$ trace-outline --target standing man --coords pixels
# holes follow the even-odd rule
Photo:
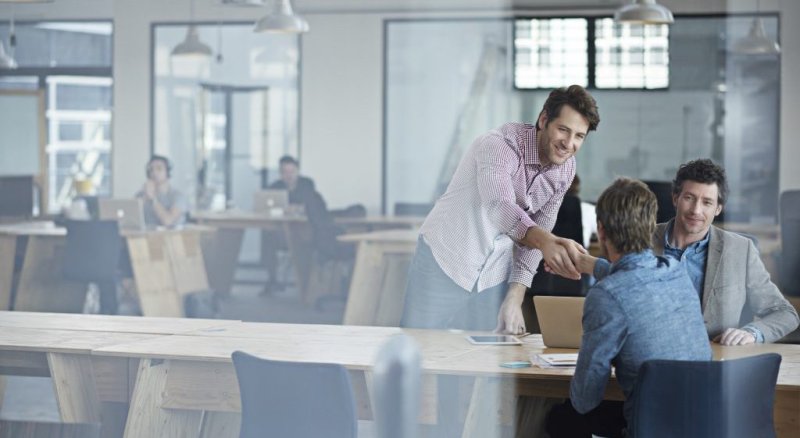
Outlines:
[[[604,254],[612,264],[608,274],[588,290],[582,319],[583,335],[575,373],[570,386],[570,400],[551,410],[547,430],[551,437],[589,438],[594,434],[610,437],[622,437],[626,422],[630,424],[637,394],[634,387],[639,368],[645,361],[655,359],[711,361],[712,354],[700,311],[700,304],[684,265],[670,257],[659,257],[653,254],[651,237],[655,229],[657,204],[655,195],[642,182],[620,177],[600,195],[596,206],[599,241]],[[625,396],[624,409],[620,402],[602,400],[611,374],[612,366]]]
[[[574,279],[581,278],[572,261],[584,250],[578,242],[554,236],[551,232],[560,204],[575,175],[575,155],[590,132],[600,123],[595,99],[580,85],[552,90],[535,124],[509,123],[478,137],[463,157],[446,191],[439,199],[421,227],[417,248],[410,266],[402,325],[407,327],[430,328],[459,327],[473,329],[493,329],[508,333],[522,333],[526,330],[521,308],[522,301],[542,257],[557,274]],[[467,320],[456,321],[456,316]]]
[[[166,157],[159,155],[153,155],[148,162],[146,170],[147,180],[142,188],[135,196],[144,200],[144,219],[147,226],[159,226],[171,228],[184,224],[187,210],[187,201],[181,192],[171,186],[170,182],[171,164]]]
[[[736,233],[725,231],[712,225],[714,218],[721,213],[728,194],[728,187],[724,169],[709,159],[700,159],[681,165],[673,182],[673,203],[676,208],[676,218],[657,226],[653,236],[654,253],[675,257],[685,264],[695,290],[700,298],[705,325],[710,338],[724,345],[739,345],[776,341],[797,328],[800,320],[796,311],[771,280],[755,246],[751,240]],[[600,259],[595,264],[581,265],[583,272],[592,273],[599,279],[607,274],[609,266],[607,261]],[[591,256],[580,255],[585,259]]]

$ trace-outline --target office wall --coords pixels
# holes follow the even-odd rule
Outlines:
[[[501,1],[492,4],[501,5],[500,12],[486,12],[485,2],[466,1],[473,8],[481,11],[467,13],[447,12],[411,13],[407,1],[395,0],[399,7],[389,8],[392,12],[359,13],[352,8],[364,3],[353,1],[338,9],[330,1],[296,0],[296,9],[307,16],[313,30],[303,37],[301,60],[301,156],[305,172],[313,175],[333,208],[356,200],[365,203],[371,212],[376,212],[381,203],[382,117],[382,19],[392,17],[409,17],[504,14]],[[17,19],[113,19],[115,27],[114,46],[114,64],[113,185],[115,194],[126,195],[138,189],[149,152],[150,122],[150,24],[155,21],[183,21],[188,19],[188,2],[153,0],[60,0],[51,4],[19,4],[14,7]],[[764,11],[780,10],[782,15],[781,38],[783,42],[781,114],[781,190],[800,187],[800,172],[795,172],[793,163],[800,162],[800,147],[795,144],[793,124],[800,119],[800,86],[794,78],[800,76],[800,2],[792,0],[763,0],[761,6]],[[741,0],[663,0],[665,4],[678,13],[753,11],[756,2]],[[263,11],[256,8],[223,7],[216,0],[199,0],[196,6],[196,19],[207,21],[256,19]],[[9,19],[12,5],[0,4],[0,19]],[[429,9],[438,9],[438,2],[415,2]],[[370,8],[385,7],[392,1],[370,2]],[[614,2],[598,0],[607,12]],[[445,8],[458,3],[447,0]],[[591,4],[583,0],[579,4]]]

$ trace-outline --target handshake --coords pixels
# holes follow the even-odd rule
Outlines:
[[[569,279],[580,280],[581,273],[592,274],[597,258],[591,256],[583,246],[573,240],[559,237],[537,227],[531,227],[521,243],[529,247],[537,248],[542,252],[546,271]]]

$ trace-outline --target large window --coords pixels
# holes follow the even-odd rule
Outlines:
[[[585,41],[595,49],[589,51],[588,85],[599,106],[601,121],[597,131],[590,134],[577,157],[582,199],[593,201],[614,178],[621,175],[652,181],[671,181],[680,163],[706,156],[726,165],[730,189],[724,220],[774,222],[777,218],[780,72],[780,55],[747,55],[734,52],[734,42],[747,34],[752,16],[680,17],[669,27],[617,27],[607,18],[580,19],[589,27]],[[545,36],[540,20],[496,20],[388,21],[386,39],[385,211],[390,212],[396,202],[432,203],[444,190],[465,151],[478,135],[509,121],[534,122],[552,87],[573,84],[573,79],[559,73],[568,62],[540,57],[543,47],[532,39]],[[556,80],[529,76],[526,80],[537,88],[517,88],[525,57],[525,68],[532,71],[544,64]],[[778,29],[777,16],[763,16],[767,34],[774,40]],[[583,65],[587,47],[577,50],[577,65]],[[567,47],[566,37],[560,33],[558,47]],[[564,20],[558,19],[559,33],[566,27]]]
[[[590,19],[586,18],[535,18],[515,20],[514,60],[515,86],[521,89],[542,89],[577,84],[590,88],[633,89],[652,89],[667,88],[669,84],[669,27],[665,25],[652,26],[616,24],[611,18]]]
[[[47,193],[46,211],[52,213],[57,212],[69,204],[78,191],[103,196],[111,195],[111,134],[110,130],[112,114],[112,24],[108,22],[29,22],[17,23],[15,27],[16,45],[12,53],[19,67],[12,70],[0,70],[0,90],[40,90],[45,96],[44,114],[46,133],[45,174],[40,176],[42,194]],[[8,46],[10,27],[4,23],[0,28],[0,35],[8,51],[12,52]]]

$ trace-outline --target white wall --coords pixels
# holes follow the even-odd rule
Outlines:
[[[364,4],[373,9],[393,4],[400,5],[385,13],[344,12],[331,0],[296,0],[296,9],[307,16],[312,31],[304,36],[301,63],[302,106],[301,111],[301,155],[304,171],[313,176],[333,208],[359,200],[375,213],[381,201],[382,117],[382,18],[464,15],[454,12],[408,13],[408,3],[401,0],[383,0],[379,2],[341,2],[345,9]],[[115,25],[114,50],[114,72],[113,187],[116,194],[128,194],[136,190],[142,179],[142,170],[149,154],[150,107],[150,24],[155,21],[183,21],[188,19],[188,1],[140,0],[59,0],[51,4],[14,5],[18,19],[89,19],[112,18]],[[764,0],[761,9],[768,11],[780,10],[782,14],[781,39],[783,43],[781,114],[781,190],[800,187],[800,173],[793,169],[800,160],[800,148],[795,144],[793,124],[800,119],[800,85],[796,80],[800,73],[800,2],[793,0]],[[755,2],[742,0],[663,0],[676,13],[715,12],[753,10]],[[197,1],[197,19],[206,21],[256,19],[264,11],[256,8],[223,7],[215,0]],[[472,14],[487,14],[486,8],[500,7],[490,15],[508,15],[507,1],[497,0],[487,6],[487,2],[465,0],[469,8],[483,10]],[[449,0],[445,2],[415,2],[427,9],[449,8],[462,3]],[[0,19],[7,19],[11,12],[11,4],[0,4]],[[605,12],[618,1],[596,0]],[[591,4],[586,0],[579,0],[580,4]],[[525,0],[534,4],[540,0]],[[583,12],[572,8],[571,13]]]

